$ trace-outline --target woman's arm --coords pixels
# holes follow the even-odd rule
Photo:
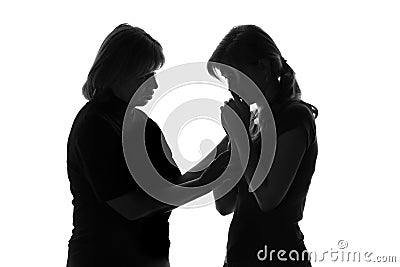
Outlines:
[[[193,167],[187,172],[178,178],[177,184],[183,185],[186,183],[185,187],[186,186],[190,186],[190,182],[188,185],[188,182],[198,179],[213,160],[215,160],[220,154],[228,149],[229,136],[225,136],[221,141],[212,151],[208,153],[206,157],[200,161],[197,165]]]
[[[211,191],[211,189],[207,188],[196,190],[196,194],[182,196],[182,188],[174,186],[158,190],[165,190],[166,194],[176,195],[180,197],[179,202],[175,205],[166,204],[155,199],[142,190],[138,187],[128,192],[107,201],[109,205],[127,219],[134,220],[144,217],[157,212],[163,212],[170,211],[178,206],[189,202]],[[129,149],[124,152],[129,154],[129,160],[136,163],[136,169],[138,175],[147,177],[153,175],[157,175],[143,158],[146,157],[146,149],[143,145],[142,138],[143,134],[143,130],[146,124],[147,117],[142,111],[134,109],[132,115],[132,120],[126,126],[126,132],[124,141]],[[207,172],[203,171],[204,166],[207,166],[211,159],[225,150],[228,142],[228,136],[226,136],[213,151],[212,151],[198,164],[188,172],[172,179],[176,185],[191,187],[198,187],[218,176],[219,169],[222,169],[222,164],[216,164],[211,168],[207,168]],[[173,165],[177,168],[167,144],[164,139],[164,145],[163,154],[168,158],[169,164]],[[224,162],[226,155],[213,163]],[[153,179],[159,179],[162,177],[156,177]],[[161,134],[161,130],[158,128]]]
[[[215,203],[216,208],[219,213],[224,216],[230,214],[235,211],[237,196],[238,192],[238,188],[235,186],[225,195],[216,200]],[[218,196],[218,192],[215,190],[213,190],[214,199]]]
[[[213,189],[209,188],[200,188],[189,195],[188,194],[182,195],[182,189],[177,186],[172,186],[174,187],[165,188],[165,193],[177,196],[180,196],[179,202],[176,206],[161,202],[155,199],[139,188],[137,189],[110,200],[106,202],[124,217],[130,220],[135,220],[150,215],[154,213],[170,211],[181,205],[185,204],[195,199],[208,193]],[[229,159],[229,153],[222,153],[203,173],[199,179],[182,183],[180,186],[191,187],[199,187],[210,182],[219,177],[224,170]]]
[[[155,199],[140,189],[138,190],[134,190],[106,202],[110,205],[110,206],[126,218],[130,220],[134,220],[159,212],[166,212],[175,209],[177,206],[166,204]],[[209,164],[214,159],[227,149],[227,146],[229,139],[226,135],[219,144],[199,163],[189,171],[177,178],[177,185],[189,187],[197,187],[203,185],[207,180],[211,180],[215,177],[218,177],[218,173],[223,169],[223,165],[226,157],[221,157],[218,162],[221,162],[209,167],[216,171],[212,172],[208,169],[207,178],[202,179],[201,177]],[[211,191],[211,189],[204,189],[202,190],[197,190],[195,195],[190,195],[182,196],[180,205],[185,204]],[[166,189],[168,194],[181,195],[181,189],[178,187],[171,187]],[[176,165],[171,155],[166,155],[171,164]]]

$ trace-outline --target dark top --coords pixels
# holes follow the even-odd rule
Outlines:
[[[235,212],[230,227],[227,248],[228,262],[239,262],[257,260],[256,253],[266,245],[268,245],[268,249],[285,248],[295,249],[301,247],[303,236],[297,224],[302,218],[306,197],[314,171],[318,150],[316,134],[316,128],[313,114],[305,102],[299,101],[291,101],[278,112],[274,112],[274,117],[276,128],[277,136],[281,135],[285,132],[299,127],[305,130],[307,134],[307,148],[292,184],[281,203],[274,209],[265,213],[260,209],[253,193],[248,192],[248,185],[245,179],[242,179],[237,186],[238,192]],[[255,141],[259,156],[260,149],[259,142]]]
[[[122,126],[127,104],[116,97],[112,97],[105,101],[89,101],[79,112],[75,119],[69,136],[67,150],[67,163],[70,188],[73,198],[73,227],[72,236],[69,241],[68,266],[141,266],[149,259],[167,259],[169,248],[169,225],[168,220],[171,212],[156,214],[145,218],[132,221],[125,218],[107,204],[106,202],[132,190],[141,190],[132,178],[125,161],[122,145]],[[181,175],[179,169],[171,163],[164,155],[162,143],[164,139],[162,132],[153,120],[148,119],[146,125],[146,134],[145,138],[147,151],[152,162],[158,172],[172,182]]]

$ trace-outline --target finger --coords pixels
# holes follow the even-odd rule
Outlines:
[[[250,108],[246,101],[245,101],[239,96],[235,93],[233,92],[231,92],[235,103],[240,110],[243,111],[248,111]]]
[[[236,104],[239,109],[242,113],[247,115],[247,113],[250,113],[250,106],[243,100],[239,101],[235,101]]]
[[[214,162],[214,167],[218,168],[218,169],[222,170],[226,169],[227,166],[230,160],[230,159],[229,155],[225,156],[221,157],[223,158],[217,158]]]
[[[242,102],[238,103],[238,106],[245,111],[249,111],[248,112],[250,111],[250,107],[245,101],[241,101]]]
[[[224,100],[224,105],[225,107],[229,105],[231,105],[229,104],[234,102],[234,99],[230,98],[229,100],[225,101]]]
[[[236,95],[234,98],[229,101],[225,102],[227,106],[228,106],[234,110],[237,114],[242,116],[245,118],[249,117],[251,112],[250,111],[250,107],[245,101],[241,99]]]
[[[240,111],[239,107],[234,99],[229,99],[231,100],[227,101],[226,105],[230,107],[232,109],[237,113]]]
[[[229,120],[229,116],[230,116],[232,111],[231,108],[227,107],[221,107],[221,122],[225,123],[226,124]]]
[[[227,127],[225,119],[221,116],[221,124],[227,136],[228,135],[229,136],[227,129]]]
[[[240,100],[242,99],[239,97],[240,96],[235,93],[236,92],[231,91],[231,95],[232,95],[234,100],[238,102],[242,102]]]
[[[234,114],[237,114],[240,118],[241,111],[240,113],[240,109],[234,101],[233,100],[227,103],[227,107],[224,108],[224,116],[230,116]]]
[[[230,157],[230,150],[229,152],[228,150],[224,152],[217,156],[216,160],[215,158],[216,162],[218,160],[225,159]]]

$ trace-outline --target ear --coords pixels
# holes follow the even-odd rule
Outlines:
[[[267,58],[260,58],[262,59],[258,59],[258,62],[257,67],[262,70],[264,71],[264,70],[268,72],[272,72],[270,71],[274,68],[272,68],[272,64],[271,59]]]
[[[274,60],[274,58],[263,58],[258,60],[258,66],[264,70],[268,71],[268,72],[277,77],[279,76],[280,71],[277,70],[280,70],[282,67],[280,61]]]
[[[265,57],[266,58],[262,58],[258,60],[258,65],[261,67],[265,67],[263,68],[268,67],[269,67],[271,62],[270,63],[270,59],[269,59]]]

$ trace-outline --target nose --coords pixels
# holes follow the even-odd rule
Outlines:
[[[151,81],[151,85],[153,89],[154,90],[158,88],[158,84],[155,78],[155,76],[152,76]]]
[[[154,90],[158,89],[158,84],[154,79]]]

